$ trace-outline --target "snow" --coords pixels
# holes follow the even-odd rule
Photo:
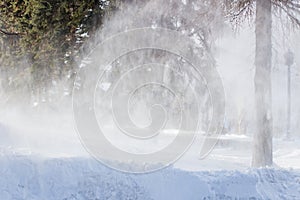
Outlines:
[[[300,152],[299,148],[300,140],[294,140],[274,139],[274,159],[278,167],[262,169],[250,169],[251,155],[251,138],[245,135],[228,134],[220,136],[220,141],[212,153],[204,160],[198,159],[199,153],[199,147],[196,141],[181,159],[168,168],[151,173],[135,175],[116,171],[105,166],[91,157],[82,147],[67,117],[60,116],[59,120],[51,119],[49,113],[46,120],[41,117],[28,119],[19,117],[11,113],[0,120],[0,200],[23,199],[35,200],[46,199],[52,200],[62,199],[67,200],[84,199],[140,199],[144,200],[151,199],[157,200],[173,199],[198,199],[205,200],[232,199],[293,199],[300,199]],[[175,129],[165,130],[168,135],[177,134]],[[10,117],[15,119],[12,123]],[[19,125],[16,129],[15,122]]]
[[[238,199],[277,199],[298,200],[300,196],[300,139],[288,140],[280,138],[274,138],[274,160],[275,164],[274,168],[258,169],[249,168],[251,161],[251,136],[229,133],[221,136],[217,145],[210,155],[203,160],[199,160],[200,142],[196,140],[189,150],[176,162],[170,167],[151,173],[137,175],[119,172],[105,166],[91,157],[82,146],[76,133],[70,115],[57,114],[37,115],[30,113],[22,114],[10,110],[10,112],[0,112],[0,200],[22,199],[35,200],[47,199],[51,200],[100,199],[152,199],[157,200],[195,199],[199,200]],[[167,139],[178,133],[177,129],[169,129],[164,131]]]
[[[6,155],[0,157],[0,196],[2,200],[15,199],[30,199],[34,200],[47,199],[52,200],[62,199],[66,200],[77,199],[147,199],[187,199],[191,200],[196,199],[283,199],[296,199],[300,197],[300,172],[298,171],[268,168],[267,169],[247,170],[243,172],[237,171],[208,171],[192,172],[184,171],[170,167],[153,173],[138,175],[129,174],[118,172],[104,166],[95,160],[87,158],[62,158],[46,159],[36,156]]]
[[[10,152],[10,154],[25,155],[36,155],[45,158],[57,158],[61,159],[78,157],[89,158],[90,156],[83,147],[74,128],[74,122],[71,116],[67,115],[59,114],[59,117],[55,114],[48,113],[47,116],[40,115],[36,116],[29,113],[23,115],[19,113],[15,113],[12,111],[9,113],[1,112],[0,121],[0,157],[2,152]],[[251,165],[252,143],[252,139],[250,136],[231,133],[221,135],[218,143],[210,155],[203,160],[198,159],[202,144],[201,133],[199,133],[194,142],[188,150],[174,165],[173,167],[188,171],[226,170],[238,170],[242,171],[247,169]],[[292,140],[287,140],[283,138],[273,138],[274,162],[280,167],[287,169],[292,168],[296,170],[300,170],[300,138],[295,138]],[[154,144],[163,146],[178,133],[178,130],[172,129],[163,130],[164,137],[160,137],[164,140]],[[134,147],[133,143],[129,143],[129,140],[116,140],[119,138],[112,138],[113,143],[121,146]],[[150,149],[145,149],[146,152],[154,150],[149,147]],[[136,152],[136,149],[128,149],[134,152]]]
[[[111,84],[112,83],[104,82],[106,83],[101,83],[99,87],[103,90],[106,91],[110,88]]]
[[[198,200],[239,199],[275,199],[300,200],[300,139],[288,140],[278,137],[280,132],[276,129],[274,141],[274,161],[275,165],[271,168],[257,169],[250,169],[252,148],[251,129],[244,132],[248,135],[232,132],[220,136],[218,143],[210,155],[203,160],[199,159],[202,133],[198,133],[195,141],[189,150],[176,162],[170,167],[151,173],[135,175],[116,171],[105,166],[91,157],[82,146],[74,128],[71,115],[60,115],[35,116],[30,113],[24,116],[13,112],[5,113],[0,111],[0,200],[23,199],[29,200],[60,199],[64,200],[87,199],[141,199],[145,200],[152,199],[174,200],[179,199]],[[218,40],[214,52],[218,66],[228,98],[226,108],[228,117],[236,120],[245,119],[248,126],[252,126],[254,92],[253,85],[253,54],[244,52],[251,52],[254,40],[253,28],[243,30],[238,42],[235,37]],[[281,109],[285,103],[285,86],[285,81],[282,77],[282,63],[279,58],[277,66],[281,72],[273,71],[274,119],[274,128],[285,128]],[[119,136],[115,138],[110,130],[108,133],[113,143],[131,152],[151,151],[153,147],[165,146],[179,131],[175,129],[162,130],[163,138],[152,143],[156,145],[143,145],[126,142]],[[105,82],[98,86],[106,92],[111,86],[111,82]],[[81,25],[75,32],[81,37],[89,37],[89,33],[82,33]],[[92,61],[84,59],[78,68],[84,68]],[[174,27],[180,27],[183,23],[174,17]],[[297,103],[298,96],[294,96],[294,111],[299,110]],[[191,2],[194,10],[201,9],[197,3]],[[33,106],[40,110],[42,105],[34,101]],[[194,43],[200,44],[199,38],[193,34]],[[294,113],[294,130],[297,130],[296,121],[298,117]],[[151,27],[155,29],[159,26],[154,20]],[[297,92],[297,80],[294,76],[293,82]],[[188,0],[182,0],[182,4],[187,5]],[[83,83],[76,81],[75,87]],[[267,119],[272,115],[269,110]],[[111,70],[112,66],[108,66],[107,71]],[[293,45],[300,44],[295,41]],[[79,39],[76,43],[83,42]]]

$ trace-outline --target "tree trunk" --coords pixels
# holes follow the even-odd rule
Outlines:
[[[288,93],[287,96],[288,101],[287,104],[288,102],[287,109],[287,133],[286,137],[289,138],[290,138],[290,133],[291,129],[290,131],[291,117],[291,65],[288,65],[287,83],[287,89]]]
[[[261,167],[268,166],[272,165],[272,113],[271,90],[271,64],[272,56],[271,33],[272,24],[271,7],[271,0],[256,0],[256,25],[255,29],[256,39],[256,45],[255,66],[256,68],[254,81],[255,83],[255,92],[256,114],[256,130],[254,134],[254,143],[252,163],[252,167]]]

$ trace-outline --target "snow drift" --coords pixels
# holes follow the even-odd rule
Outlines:
[[[163,200],[170,199],[174,200],[179,199],[197,200],[212,199],[216,200],[227,199],[249,199],[253,200],[262,199],[290,199],[288,200],[298,199],[300,195],[300,175],[299,171],[288,171],[280,169],[261,169],[242,172],[237,171],[193,172],[182,171],[171,167],[154,173],[137,175],[122,173],[105,167],[100,163],[92,159],[84,158],[60,158],[46,159],[36,156],[8,155],[6,151],[5,155],[0,156],[0,194],[1,200],[20,199],[41,200],[39,199],[58,200],[73,200],[78,199],[86,200],[107,199],[111,200],[130,199],[140,199],[144,200],[151,199]]]

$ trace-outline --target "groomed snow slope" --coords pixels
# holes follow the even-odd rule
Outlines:
[[[242,200],[269,199],[274,200],[279,199],[296,200],[300,200],[300,172],[291,170],[272,169],[249,170],[244,172],[236,171],[216,171],[190,172],[178,170],[171,167],[157,172],[147,174],[137,175],[122,173],[115,171],[104,166],[95,160],[86,158],[67,158],[43,159],[39,157],[11,155],[2,155],[0,158],[0,200],[45,200],[97,200],[121,200],[126,199],[130,200],[137,199],[145,200],[149,199],[174,200],[178,199],[191,200],[219,200],[224,199]]]

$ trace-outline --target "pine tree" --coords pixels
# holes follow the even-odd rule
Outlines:
[[[96,0],[55,0],[51,1],[43,0],[8,0],[0,2],[0,44],[3,44],[0,48],[0,65],[1,71],[6,71],[6,74],[14,74],[13,76],[9,76],[2,82],[11,82],[11,84],[6,84],[9,90],[20,88],[27,91],[34,91],[38,95],[44,90],[51,85],[53,80],[58,80],[63,79],[73,73],[76,66],[76,59],[80,55],[80,51],[83,43],[88,37],[93,35],[102,22],[105,12],[111,8],[114,4],[109,4],[110,1]],[[7,80],[12,78],[12,82]]]

